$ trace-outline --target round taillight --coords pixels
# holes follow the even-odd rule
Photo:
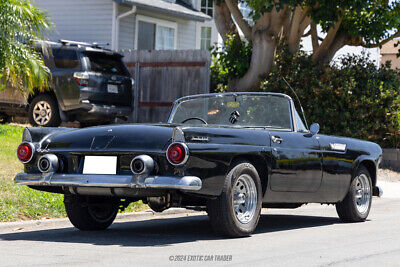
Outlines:
[[[167,158],[169,162],[173,165],[180,165],[184,164],[187,160],[189,155],[187,146],[185,144],[181,143],[174,143],[170,145],[167,150]]]
[[[34,146],[32,143],[24,142],[20,144],[17,149],[17,156],[20,161],[24,163],[25,163],[29,162],[32,158],[34,153]]]

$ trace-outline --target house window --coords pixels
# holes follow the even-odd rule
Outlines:
[[[155,48],[155,24],[142,21],[139,21],[138,26],[139,24],[138,35],[138,50],[154,50]]]
[[[175,48],[175,28],[157,24],[159,23],[155,23],[144,21],[139,20],[138,23],[137,50],[171,50]]]
[[[211,27],[201,27],[201,35],[200,42],[201,40],[200,49],[205,50],[209,50],[211,46]]]
[[[213,0],[202,0],[201,3],[201,12],[202,12],[210,16],[211,17],[213,17]]]
[[[174,49],[174,29],[169,27],[161,26],[157,25],[156,36],[156,47],[155,45],[156,50],[170,50]]]
[[[240,10],[243,16],[244,20],[246,20],[251,27],[252,25],[253,27],[254,23],[253,19],[251,15],[252,10],[248,5],[246,2],[239,2],[238,7],[239,5],[239,10]]]

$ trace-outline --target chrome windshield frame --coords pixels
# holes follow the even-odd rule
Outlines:
[[[233,96],[241,96],[245,95],[252,96],[266,96],[270,95],[275,96],[282,97],[287,99],[289,103],[288,104],[290,119],[291,129],[287,128],[282,128],[282,130],[288,130],[295,131],[295,123],[293,115],[294,113],[293,109],[294,107],[293,101],[291,97],[285,94],[280,93],[264,92],[233,92],[231,93],[219,93],[201,94],[186,96],[180,98],[175,101],[174,102],[168,119],[168,123],[172,123],[172,120],[176,112],[177,107],[181,102],[197,98],[206,97],[211,97],[216,96],[214,97]],[[264,127],[262,126],[253,126],[256,127]],[[240,127],[245,127],[243,126],[237,126]]]

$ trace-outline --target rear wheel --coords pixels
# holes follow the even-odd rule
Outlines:
[[[86,197],[74,195],[70,195],[66,194],[64,197],[64,202],[66,211],[69,219],[73,225],[77,228],[81,230],[87,231],[96,230],[103,230],[109,227],[113,222],[118,212],[119,208],[118,202],[113,199],[109,198],[93,197]]]
[[[261,184],[259,176],[254,166],[247,162],[241,162],[233,167],[226,177],[222,193],[217,199],[209,200],[207,207],[207,211],[211,221],[213,228],[216,232],[225,236],[234,237],[241,237],[251,235],[258,223],[260,215],[262,201]]]
[[[52,96],[45,94],[41,94],[34,97],[29,107],[28,116],[30,124],[34,126],[53,127],[57,127],[61,124],[61,120],[60,116],[57,102]]]
[[[367,169],[362,165],[358,170],[355,176],[352,180],[349,191],[343,201],[336,204],[336,209],[339,216],[342,221],[347,222],[360,222],[365,221],[369,214],[371,206],[372,200],[372,184],[371,177]]]

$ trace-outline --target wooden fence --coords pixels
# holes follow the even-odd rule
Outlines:
[[[177,50],[151,51],[143,50],[141,51],[123,51],[125,56],[124,60],[128,67],[135,81],[133,95],[134,105],[133,112],[129,120],[132,122],[166,122],[173,102],[177,98],[188,95],[205,93],[209,93],[210,59],[210,54],[208,51],[196,50]]]

